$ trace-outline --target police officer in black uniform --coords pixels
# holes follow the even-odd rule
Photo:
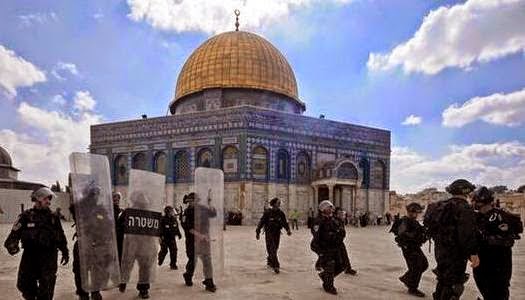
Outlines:
[[[512,248],[515,239],[520,239],[519,235],[523,230],[522,224],[520,218],[500,208],[494,207],[494,201],[493,192],[485,187],[480,187],[475,193],[472,200],[474,206],[477,211],[477,220],[480,243],[479,252],[480,264],[478,268],[474,269],[474,279],[479,290],[485,300],[506,300],[510,298],[509,289],[512,271]]]
[[[275,273],[279,273],[280,264],[277,256],[277,252],[279,247],[280,241],[281,229],[284,228],[289,236],[292,235],[284,213],[280,208],[280,200],[277,198],[273,198],[270,202],[270,209],[265,210],[256,228],[256,239],[259,241],[261,229],[264,228],[267,254],[267,265],[274,270]]]
[[[200,239],[203,249],[199,249],[202,253],[197,253],[202,261],[205,280],[203,281],[206,291],[215,292],[217,288],[212,278],[213,274],[210,249],[209,244],[210,240],[206,240],[206,236],[209,232],[209,219],[217,216],[216,208],[206,207],[199,203],[194,203],[198,201],[194,192],[184,196],[183,203],[188,204],[188,207],[184,210],[181,223],[185,233],[186,254],[188,259],[186,266],[186,270],[183,276],[186,286],[192,286],[193,284],[192,280],[195,268],[195,236]],[[199,228],[196,228],[195,219],[195,206],[199,204],[198,210],[201,215]],[[208,245],[204,245],[207,241]]]
[[[437,203],[432,209],[428,208],[425,217],[425,225],[429,234],[435,242],[435,258],[437,263],[437,267],[434,271],[437,276],[437,283],[433,298],[437,300],[449,300],[460,299],[464,289],[464,284],[468,279],[468,274],[465,273],[467,264],[467,260],[470,260],[472,268],[476,268],[479,264],[477,236],[476,229],[476,220],[474,211],[467,201],[469,195],[474,191],[475,187],[473,184],[464,179],[458,179],[451,183],[445,190],[453,196],[451,198]]]
[[[421,248],[422,245],[427,239],[424,227],[417,221],[418,215],[423,211],[424,207],[414,201],[406,206],[407,216],[405,216],[400,219],[396,234],[396,242],[401,249],[407,265],[408,269],[405,274],[398,278],[403,282],[408,289],[409,294],[419,297],[425,297],[425,294],[418,289],[422,274],[428,267],[428,262]]]
[[[173,206],[166,206],[164,210],[165,214],[162,218],[160,224],[161,231],[160,238],[160,244],[161,248],[158,254],[158,262],[159,266],[162,264],[169,250],[170,256],[170,268],[173,270],[177,270],[177,249],[176,238],[177,236],[180,240],[182,237],[174,211]]]
[[[333,215],[334,207],[331,201],[325,200],[319,204],[320,215],[314,221],[312,228],[313,238],[311,242],[311,248],[319,257],[315,267],[320,271],[319,276],[323,283],[323,289],[328,293],[333,294],[337,294],[337,290],[334,285],[334,278],[338,275],[345,269],[343,254],[341,250],[344,245],[343,241],[345,237],[344,224]]]
[[[120,201],[122,198],[122,196],[120,192],[113,192],[112,196],[115,227],[116,235],[117,247],[119,258],[119,262],[121,261],[122,251],[123,242],[124,234],[124,230],[122,226],[119,222],[120,215],[122,214],[123,210],[120,206]]]
[[[48,187],[43,187],[32,193],[31,199],[34,203],[34,207],[23,212],[15,223],[9,235],[4,244],[10,254],[14,255],[20,251],[19,244],[20,240],[24,249],[21,260],[18,274],[17,287],[20,291],[24,299],[33,300],[48,300],[53,299],[57,268],[57,249],[61,251],[62,255],[61,264],[66,265],[69,260],[69,254],[67,246],[67,241],[58,216],[49,209],[50,201],[56,196]]]

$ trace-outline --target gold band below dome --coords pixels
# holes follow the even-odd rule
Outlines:
[[[296,100],[302,105],[305,105],[299,100],[297,86],[294,74],[290,66],[284,57],[270,42],[255,34],[242,31],[233,31],[216,35],[205,42],[193,52],[184,65],[178,77],[174,102],[187,95],[211,88],[248,88],[266,90],[285,95]]]

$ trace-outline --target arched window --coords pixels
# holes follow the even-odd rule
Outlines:
[[[252,175],[254,179],[262,179],[266,180],[268,177],[268,152],[265,148],[261,146],[258,146],[253,149],[252,154],[252,162],[251,160],[252,168]]]
[[[337,169],[337,177],[343,179],[350,179],[357,180],[358,178],[358,172],[354,165],[348,162],[345,162],[340,165]]]
[[[115,158],[114,163],[114,181],[116,185],[120,185],[128,183],[127,182],[127,166],[128,160],[127,162],[127,157],[123,155],[119,155]]]
[[[190,159],[189,155],[187,151],[182,150],[182,151],[177,152],[175,155],[174,164],[175,172],[175,181],[186,181],[190,179],[191,174],[190,163]]]
[[[232,146],[227,146],[223,151],[223,163],[222,168],[224,172],[225,176],[236,176],[238,173],[238,151],[236,147]]]
[[[157,173],[166,175],[166,170],[167,164],[166,166],[167,159],[166,154],[163,152],[159,152],[155,154],[154,161],[154,171]]]
[[[362,169],[363,173],[362,185],[364,188],[368,188],[370,185],[370,165],[368,159],[363,157],[360,161],[359,163],[359,167]]]
[[[289,179],[290,177],[290,162],[289,155],[287,151],[283,149],[279,149],[277,153],[277,179]]]
[[[380,160],[375,160],[372,162],[371,171],[371,186],[372,188],[381,189],[386,189],[386,168],[384,163]]]
[[[146,170],[146,156],[145,154],[141,152],[134,155],[132,159],[132,168],[135,169]]]
[[[309,154],[303,151],[297,155],[296,177],[298,182],[305,183],[309,182],[310,180],[311,165],[310,160]]]
[[[205,149],[201,149],[198,154],[197,165],[199,167],[205,167],[209,168],[213,167],[213,155],[212,151],[208,148],[203,148]]]

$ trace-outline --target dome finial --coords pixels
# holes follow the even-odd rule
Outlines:
[[[235,8],[234,13],[236,16],[236,24],[235,22],[236,30],[234,31],[239,31],[239,18],[240,12],[237,8],[236,10]]]

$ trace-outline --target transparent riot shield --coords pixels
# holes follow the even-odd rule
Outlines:
[[[194,227],[194,233],[196,273],[200,273],[202,269],[204,279],[209,279],[213,278],[219,280],[222,276],[224,272],[224,260],[223,229],[224,215],[223,211],[224,201],[224,178],[222,170],[198,167],[195,171],[195,185],[194,218],[195,222]],[[198,267],[202,263],[202,268]]]
[[[129,177],[128,206],[121,215],[121,221],[124,226],[124,231],[123,250],[121,264],[121,275],[123,284],[130,282],[130,275],[136,261],[138,265],[138,284],[147,284],[154,281],[157,267],[156,261],[157,257],[159,242],[161,213],[165,195],[165,176],[163,175],[142,170],[132,169]]]
[[[74,268],[80,275],[82,289],[87,292],[98,291],[118,285],[120,281],[120,273],[116,237],[112,198],[109,164],[106,156],[87,153],[72,153],[70,157],[71,181],[77,239],[78,243],[74,250],[75,259],[79,259],[79,265],[74,264]]]

